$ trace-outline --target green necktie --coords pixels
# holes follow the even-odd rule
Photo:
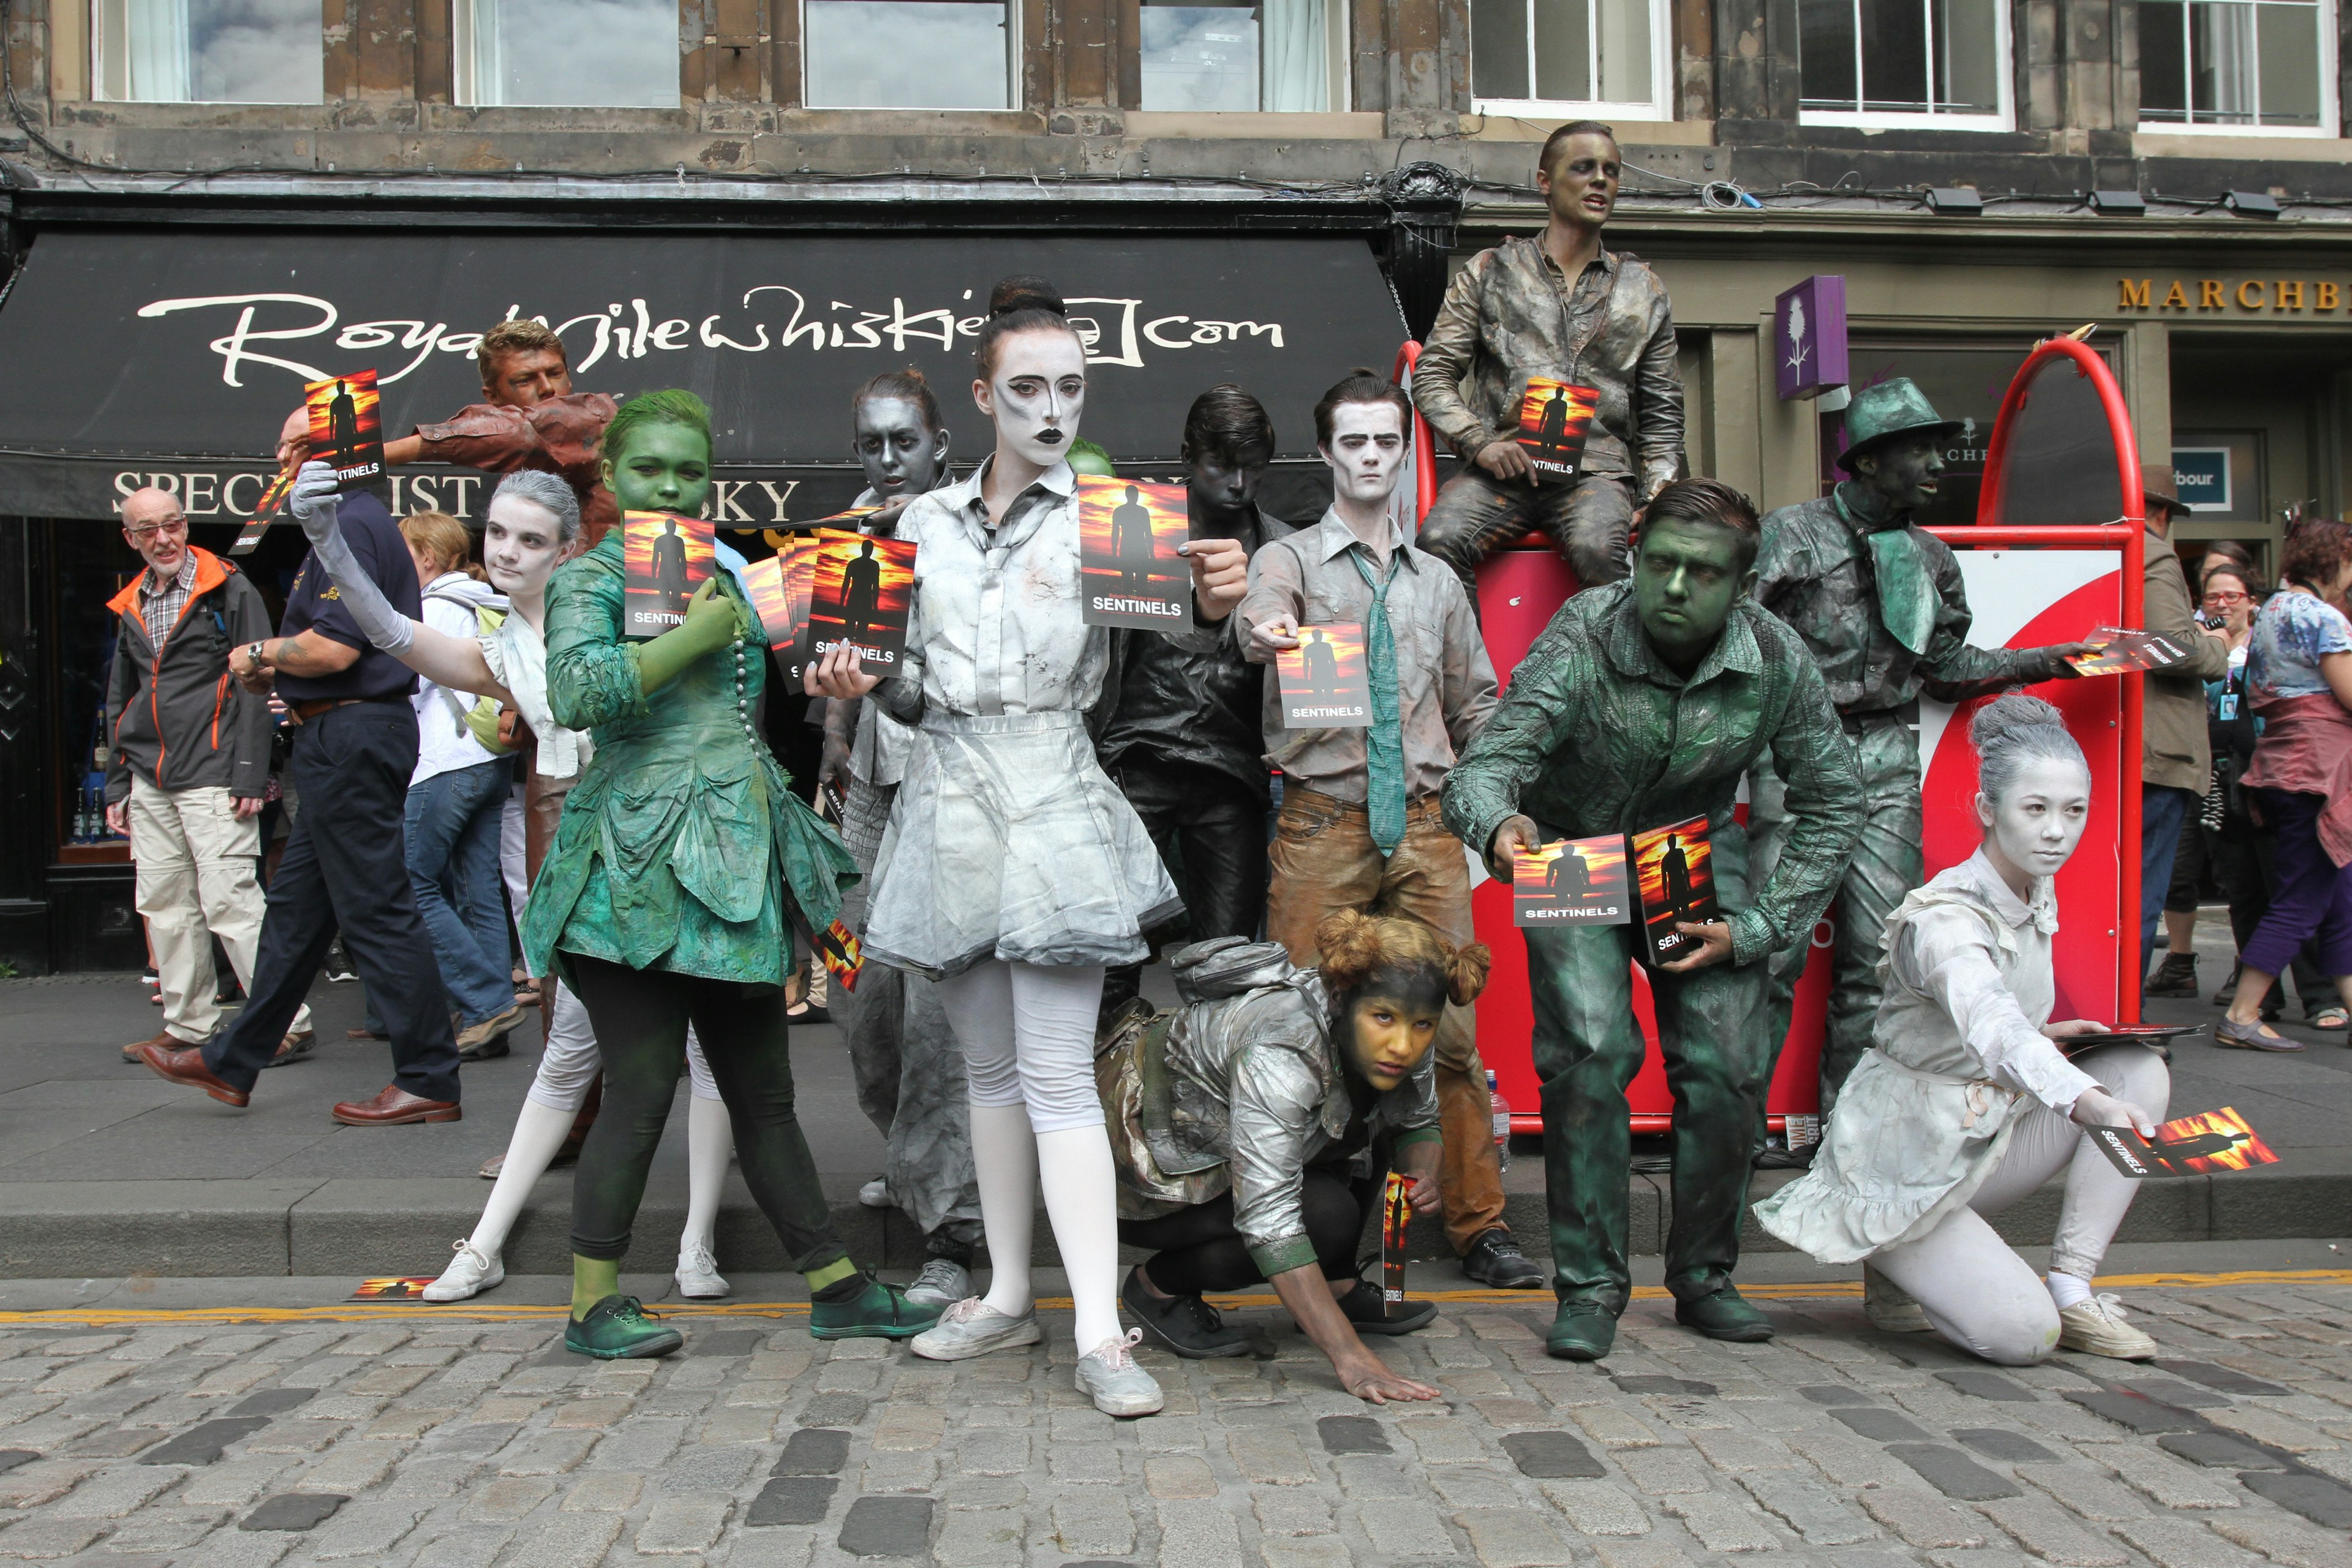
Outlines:
[[[1387,595],[1402,558],[1402,549],[1392,552],[1385,576],[1376,577],[1368,552],[1360,543],[1351,546],[1351,560],[1373,595],[1367,623],[1367,672],[1372,714],[1367,740],[1369,833],[1385,858],[1393,853],[1404,836],[1407,803],[1402,740],[1395,646],[1386,606]]]
[[[1895,527],[1869,533],[1881,616],[1886,629],[1905,648],[1915,655],[1925,653],[1935,625],[1938,597],[1908,527]]]

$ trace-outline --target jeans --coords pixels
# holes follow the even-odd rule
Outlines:
[[[443,772],[414,785],[407,791],[405,826],[406,866],[419,913],[430,933],[445,984],[466,1027],[507,1013],[514,1005],[510,944],[501,893],[500,845],[503,809],[511,786],[512,763],[503,759]]]
[[[2170,885],[2183,824],[2200,802],[2195,792],[2176,786],[2143,785],[2139,951],[2139,969],[2144,983]]]
[[[247,1007],[205,1053],[208,1067],[232,1087],[250,1089],[290,1025],[339,931],[349,956],[388,1023],[396,1088],[427,1100],[459,1100],[458,1063],[443,984],[405,872],[401,809],[418,752],[415,712],[403,701],[358,703],[329,710],[296,729],[288,773],[302,805],[269,889]]]
[[[2308,942],[2320,971],[2331,978],[2352,973],[2352,871],[2336,867],[2319,839],[2318,818],[2326,802],[2322,795],[2258,787],[2252,793],[2265,826],[2275,837],[2276,881],[2268,910],[2240,954],[2246,968],[2274,976],[2285,970]]]

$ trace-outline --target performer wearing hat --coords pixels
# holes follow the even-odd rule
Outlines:
[[[1846,1076],[1869,1045],[1882,989],[1877,972],[1888,915],[1924,878],[1916,700],[1924,685],[1941,700],[1958,700],[2073,673],[2063,658],[2085,648],[2079,643],[2025,649],[1985,649],[1966,642],[1972,617],[1953,552],[1912,520],[1935,497],[1945,466],[1942,447],[1961,424],[1942,418],[1911,380],[1898,377],[1856,393],[1845,415],[1847,446],[1837,462],[1850,476],[1825,497],[1775,510],[1764,519],[1755,600],[1801,636],[1822,668],[1861,773],[1867,802],[1862,837],[1842,879],[1827,1026],[1820,1065],[1820,1110],[1825,1121]],[[1751,778],[1751,827],[1758,877],[1769,874],[1786,836],[1782,784],[1768,768]],[[1807,957],[1811,928],[1795,932],[1771,963],[1772,1005],[1763,1014],[1776,1056],[1789,1030],[1795,984]]]

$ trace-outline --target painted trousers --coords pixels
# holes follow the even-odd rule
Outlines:
[[[1626,552],[1634,510],[1633,479],[1596,475],[1541,481],[1496,479],[1474,464],[1465,464],[1444,484],[1422,526],[1416,543],[1453,565],[1476,605],[1475,569],[1487,556],[1534,531],[1546,535],[1588,588],[1627,576]]]
[[[1530,928],[1524,931],[1534,1011],[1533,1062],[1540,1084],[1555,1294],[1561,1301],[1590,1300],[1620,1314],[1629,1298],[1628,1194],[1631,1151],[1627,1089],[1643,1063],[1646,1045],[1633,1010],[1631,967],[1642,939],[1633,926],[1578,929]],[[1649,973],[1674,1110],[1671,1226],[1665,1251],[1665,1283],[1677,1299],[1696,1298],[1729,1285],[1736,1264],[1750,1170],[1761,1140],[1765,1095],[1773,1062],[1758,1022],[1766,1004],[1767,960],[1739,965],[1724,963],[1680,974]],[[1715,836],[1712,855],[1718,899],[1727,915],[1746,908],[1748,889],[1746,835],[1735,826]]]
[[[1924,879],[1921,775],[1915,721],[1888,712],[1865,716],[1845,731],[1859,763],[1865,796],[1863,835],[1838,888],[1832,947],[1832,982],[1820,1067],[1820,1111],[1825,1121],[1846,1078],[1869,1047],[1881,994],[1877,970],[1884,952],[1885,923],[1896,906]],[[1769,998],[1759,1025],[1769,1036],[1768,1079],[1790,1032],[1795,989],[1810,954],[1813,934],[1810,929],[1768,959]],[[1768,765],[1750,774],[1753,876],[1759,886],[1770,876],[1785,832],[1784,785]]]

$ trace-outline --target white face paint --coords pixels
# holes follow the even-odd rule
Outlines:
[[[1994,802],[1979,792],[1975,800],[1977,813],[1987,832],[1986,844],[1991,858],[2031,878],[2053,877],[2072,857],[2084,837],[2090,805],[2090,782],[2083,767],[2070,761],[2037,758],[2022,767],[2005,795]]]
[[[1404,458],[1403,422],[1399,410],[1390,403],[1345,403],[1332,410],[1332,437],[1320,453],[1333,471],[1335,495],[1340,499],[1374,507],[1386,505],[1399,480]]]
[[[542,595],[554,569],[572,552],[562,543],[558,518],[541,506],[515,495],[494,496],[488,510],[483,545],[484,563],[493,586],[504,595],[529,597]]]
[[[974,398],[982,412],[994,420],[1001,443],[1029,462],[1045,468],[1065,458],[1077,436],[1087,387],[1084,351],[1074,333],[1055,329],[1037,329],[1016,333],[1001,341],[994,371],[989,381],[974,383]]]

